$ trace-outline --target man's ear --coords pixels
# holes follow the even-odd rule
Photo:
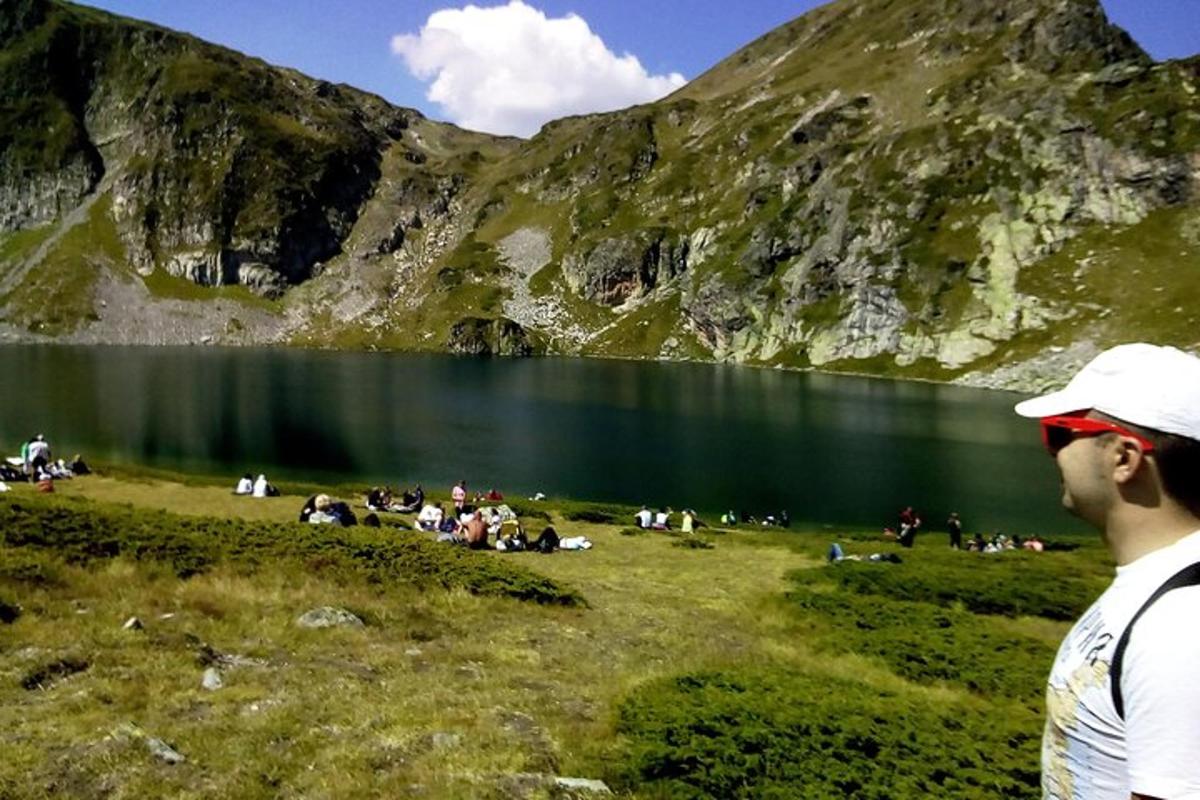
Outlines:
[[[1119,484],[1129,483],[1140,471],[1146,468],[1146,458],[1144,452],[1134,439],[1127,437],[1118,437],[1112,453],[1113,473],[1114,480]]]

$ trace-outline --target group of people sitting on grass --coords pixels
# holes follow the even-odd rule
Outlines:
[[[993,553],[1011,550],[1023,549],[1041,553],[1045,546],[1041,539],[1035,535],[1023,540],[1018,536],[1010,537],[998,532],[988,539],[978,532],[964,544],[962,540],[963,524],[957,512],[951,512],[946,522],[946,529],[949,535],[949,544],[952,549],[972,552]],[[913,548],[917,531],[922,527],[922,517],[912,506],[907,506],[899,512],[897,528],[887,527],[883,528],[883,538],[898,542],[903,548]]]
[[[778,526],[786,528],[790,526],[790,518],[787,510],[782,510],[778,515],[772,514],[764,515],[761,519],[743,510],[740,515],[731,509],[720,516],[721,525],[731,527],[743,524],[758,526]],[[634,516],[634,523],[638,528],[650,530],[673,530],[672,516],[674,512],[670,507],[662,506],[656,511],[652,511],[644,504]],[[698,517],[693,509],[684,509],[680,514],[679,530],[684,533],[693,533],[695,529],[706,525]]]
[[[765,514],[760,518],[755,515],[744,510],[739,513],[731,509],[723,514],[720,519],[722,525],[735,526],[740,524],[764,527],[781,527],[786,528],[790,527],[790,519],[789,512],[785,509],[776,514],[772,513]]]
[[[91,470],[78,453],[71,460],[59,459],[55,460],[52,455],[50,445],[45,436],[39,433],[22,443],[19,456],[6,458],[0,465],[0,485],[3,481],[36,483],[41,491],[53,491],[53,480],[69,479],[75,476],[89,474]]]
[[[985,540],[981,533],[976,533],[966,544],[964,549],[970,552],[994,553],[1017,550],[1025,550],[1033,552],[1044,552],[1045,544],[1036,534],[1024,539],[1016,535],[1010,537],[1002,533],[995,533],[990,540]]]
[[[441,502],[428,501],[420,484],[410,491],[403,492],[398,503],[390,487],[373,487],[366,493],[364,505],[369,512],[360,524],[380,528],[382,524],[379,514],[416,514],[412,529],[436,534],[436,541],[479,549],[494,549],[504,552],[517,552],[531,550],[547,553],[556,550],[587,550],[594,545],[584,536],[562,538],[548,525],[534,541],[529,540],[512,508],[500,502],[493,506],[468,503],[465,482],[460,482],[452,489],[453,513],[447,513]],[[309,498],[300,512],[299,521],[314,524],[335,524],[347,527],[360,523],[348,504],[319,493]],[[503,495],[492,488],[487,494],[476,494],[476,502],[490,500],[494,502],[503,500]],[[407,529],[407,524],[392,522],[389,527]]]
[[[235,486],[234,495],[249,496],[257,498],[276,497],[280,496],[279,490],[267,480],[265,474],[260,474],[254,479],[250,473],[245,473]]]
[[[366,507],[375,512],[404,513],[414,513],[423,507],[425,499],[425,493],[421,485],[417,484],[412,490],[403,490],[398,501],[390,487],[374,487],[367,492],[366,499]]]
[[[663,506],[656,512],[652,512],[644,504],[634,516],[634,523],[640,529],[666,531],[673,530],[671,518],[674,511],[669,507]],[[703,526],[703,522],[699,521],[694,511],[690,509],[684,509],[681,513],[679,530],[684,533],[693,533],[695,528]]]

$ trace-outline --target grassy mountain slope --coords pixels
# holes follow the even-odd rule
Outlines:
[[[1155,64],[1089,0],[838,0],[765,35],[662,101],[617,112],[552,121],[530,141],[496,138],[429,121],[346,87],[334,87],[170,32],[68,5],[21,0],[25,11],[0,25],[7,39],[1,52],[0,221],[9,233],[0,249],[0,309],[9,339],[40,331],[83,341],[119,339],[107,317],[132,311],[150,320],[133,339],[262,342],[515,354],[543,352],[718,360],[1028,385],[1045,368],[1132,335],[1196,347],[1192,297],[1200,267],[1197,179],[1200,174],[1200,59]],[[70,244],[62,228],[107,224],[77,211],[97,196],[122,248],[91,257],[94,291],[71,306],[74,324],[48,323],[44,285],[81,268],[56,268],[34,288],[30,274]],[[67,51],[80,57],[54,59],[61,77],[30,92],[29,64]],[[185,285],[241,286],[273,300],[253,306],[253,296],[187,290]],[[1105,298],[1128,298],[1131,287],[1146,295],[1135,312],[1108,311]],[[55,136],[41,148],[29,133],[31,118]],[[170,321],[185,312],[206,322],[178,329]],[[185,279],[163,297],[164,275]]]

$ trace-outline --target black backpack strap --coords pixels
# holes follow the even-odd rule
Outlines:
[[[1113,653],[1109,671],[1112,700],[1119,718],[1124,720],[1124,705],[1121,684],[1124,654],[1134,625],[1145,612],[1159,599],[1168,592],[1181,587],[1200,585],[1200,563],[1194,563],[1179,571],[1165,582],[1148,598],[1134,615],[1123,632]]]

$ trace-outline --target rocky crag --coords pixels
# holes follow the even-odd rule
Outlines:
[[[1200,58],[1156,64],[1090,0],[838,0],[767,34],[662,101],[619,112],[558,120],[527,142],[466,132],[344,86],[333,86],[169,31],[53,0],[9,0],[0,17],[0,339],[93,342],[280,344],[524,355],[544,353],[730,361],[1035,388],[1111,342],[1140,338],[1200,348]]]

